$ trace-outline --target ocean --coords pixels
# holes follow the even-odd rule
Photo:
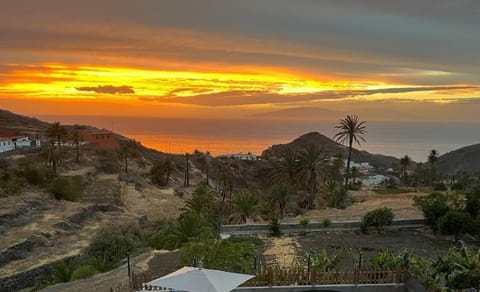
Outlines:
[[[62,116],[39,116],[37,117],[51,122],[56,121],[67,124],[87,124],[102,128],[109,129],[140,141],[144,145],[164,152],[177,153],[191,152],[196,149],[203,152],[208,151],[214,155],[241,152],[250,152],[259,154],[273,144],[287,143],[307,132],[316,131],[332,138],[336,131],[335,126],[339,121],[285,120],[241,119],[214,119],[176,118],[74,116]],[[436,149],[442,154],[467,145],[480,143],[479,125],[474,123],[449,123],[415,122],[402,121],[402,122],[367,121],[367,127],[366,142],[359,149],[374,153],[400,157],[406,154],[416,161],[425,161],[428,153],[432,149]]]

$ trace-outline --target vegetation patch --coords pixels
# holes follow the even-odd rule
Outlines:
[[[68,177],[64,176],[58,176],[52,181],[48,187],[48,191],[54,196],[54,198],[58,200],[77,201],[79,197],[82,193],[84,188],[83,177],[81,176],[72,176]]]
[[[383,230],[384,226],[391,225],[394,218],[394,214],[391,208],[384,208],[379,208],[366,213],[362,219],[361,224],[361,228],[362,232],[367,233],[369,227],[374,227],[380,234]]]

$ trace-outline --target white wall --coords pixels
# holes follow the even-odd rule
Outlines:
[[[15,149],[15,147],[12,141],[10,140],[0,140],[0,153],[3,152],[9,151]]]

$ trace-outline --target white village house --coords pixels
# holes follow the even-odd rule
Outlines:
[[[243,160],[258,160],[258,158],[255,154],[251,153],[250,152],[245,154],[240,152],[241,153],[229,154],[225,154],[217,156],[220,158],[225,158]]]
[[[39,139],[33,139],[33,140],[26,136],[15,136],[11,137],[0,137],[0,153],[22,148],[40,147],[41,143]]]
[[[8,138],[4,138],[0,137],[0,153],[1,153],[13,150],[15,149],[15,147],[12,141]]]
[[[351,160],[350,166],[350,170],[353,170],[351,169],[356,168],[359,172],[363,174],[367,174],[375,168],[367,162],[364,162],[356,163],[352,161]],[[346,169],[347,165],[347,160],[344,160],[344,166]]]

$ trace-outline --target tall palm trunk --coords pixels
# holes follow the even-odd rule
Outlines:
[[[349,141],[349,151],[347,161],[347,165],[345,173],[345,187],[344,192],[346,193],[348,190],[348,186],[350,167],[351,158],[352,150],[353,138],[354,137],[350,136]]]
[[[76,148],[76,162],[78,165],[79,161],[79,143],[77,140],[75,144]]]
[[[316,185],[316,176],[314,172],[315,171],[311,171],[310,178],[310,183],[309,181],[310,187],[310,192],[308,202],[308,209],[313,209],[314,205],[315,195],[317,190]]]

